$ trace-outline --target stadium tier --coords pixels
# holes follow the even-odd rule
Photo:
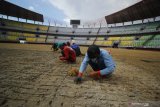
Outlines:
[[[19,28],[23,30],[36,31],[34,32],[38,31],[47,32],[48,28],[48,26],[36,24],[34,24],[22,22],[11,20],[3,19],[1,18],[0,20],[1,26],[6,27],[13,28],[14,27],[18,29]]]
[[[3,26],[4,25],[8,27],[13,27],[22,28],[23,30],[27,29],[25,30],[38,31],[46,31],[47,33],[47,29],[49,33],[65,34],[80,35],[111,35],[118,35],[127,34],[144,33],[157,32],[160,30],[156,28],[160,25],[160,21],[147,23],[142,24],[130,25],[116,27],[112,27],[106,28],[105,27],[99,28],[74,28],[66,27],[62,27],[48,26],[50,27],[44,25],[30,24],[29,23],[21,22],[10,20],[2,19],[1,17],[1,26],[3,22]]]
[[[146,47],[153,48],[160,48],[160,35],[155,35],[154,38],[149,41],[145,44]]]
[[[9,41],[13,42],[16,41],[14,42],[19,41],[19,37],[21,33],[17,32],[8,32],[2,31],[0,36],[0,40],[3,41]]]
[[[14,27],[18,27],[22,28],[22,22],[15,21],[4,19],[1,18],[0,21],[2,26],[3,23],[3,26]]]
[[[33,24],[4,19],[0,18],[1,21],[0,28],[6,29],[8,30],[1,30],[0,37],[0,41],[16,41],[16,42],[23,38],[24,39],[29,43],[46,43],[61,42],[65,42],[75,40],[77,44],[82,45],[90,45],[94,43],[95,44],[101,46],[113,46],[116,42],[118,45],[118,47],[124,47],[145,48],[159,48],[160,36],[159,31],[160,33],[160,30],[156,28],[160,25],[160,21],[154,22],[144,23],[132,25],[118,26],[114,27],[90,28],[77,28],[65,27],[49,26]],[[9,30],[16,30],[16,32],[12,32]]]

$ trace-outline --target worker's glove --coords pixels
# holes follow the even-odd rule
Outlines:
[[[82,83],[82,75],[83,75],[80,71],[78,74],[78,77],[75,78],[74,81],[77,85],[78,84]]]
[[[75,83],[78,84],[82,83],[82,77],[76,77],[74,80]]]

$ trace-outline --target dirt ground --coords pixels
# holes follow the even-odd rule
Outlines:
[[[110,79],[93,80],[87,76],[90,69],[92,68],[88,67],[85,74],[83,78],[83,83],[79,85],[75,84],[73,81],[75,77],[70,76],[66,73],[73,67],[79,68],[80,64],[83,59],[83,56],[77,58],[76,64],[72,64],[66,63],[59,61],[58,56],[60,56],[60,52],[53,52],[50,50],[51,46],[49,45],[22,44],[14,44],[0,43],[0,106],[3,107],[145,107],[160,107],[160,52],[154,51],[131,50],[123,49],[106,49],[111,51],[112,56],[116,63],[116,70]],[[88,47],[81,47],[82,52],[85,53],[87,48]]]

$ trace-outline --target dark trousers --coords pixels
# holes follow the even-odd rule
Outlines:
[[[82,55],[81,54],[80,48],[75,48],[74,51],[76,52],[76,56]]]

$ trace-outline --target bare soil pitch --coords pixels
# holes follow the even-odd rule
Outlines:
[[[83,59],[83,56],[77,58],[76,64],[72,64],[66,63],[59,61],[58,57],[60,54],[60,52],[53,52],[50,50],[51,46],[50,45],[16,44],[12,44],[0,43],[0,106],[5,107],[126,107],[130,106],[135,107],[139,104],[143,105],[147,104],[152,107],[153,106],[160,106],[160,52],[146,51],[137,50],[115,49],[111,49],[111,53],[117,65],[116,70],[113,75],[110,79],[106,79],[95,81],[88,77],[87,74],[92,68],[88,67],[83,79],[84,79],[83,83],[77,86],[73,81],[74,77],[67,75],[67,72],[73,67],[79,68],[80,64]],[[81,47],[82,52],[85,53],[87,48],[85,47]]]

